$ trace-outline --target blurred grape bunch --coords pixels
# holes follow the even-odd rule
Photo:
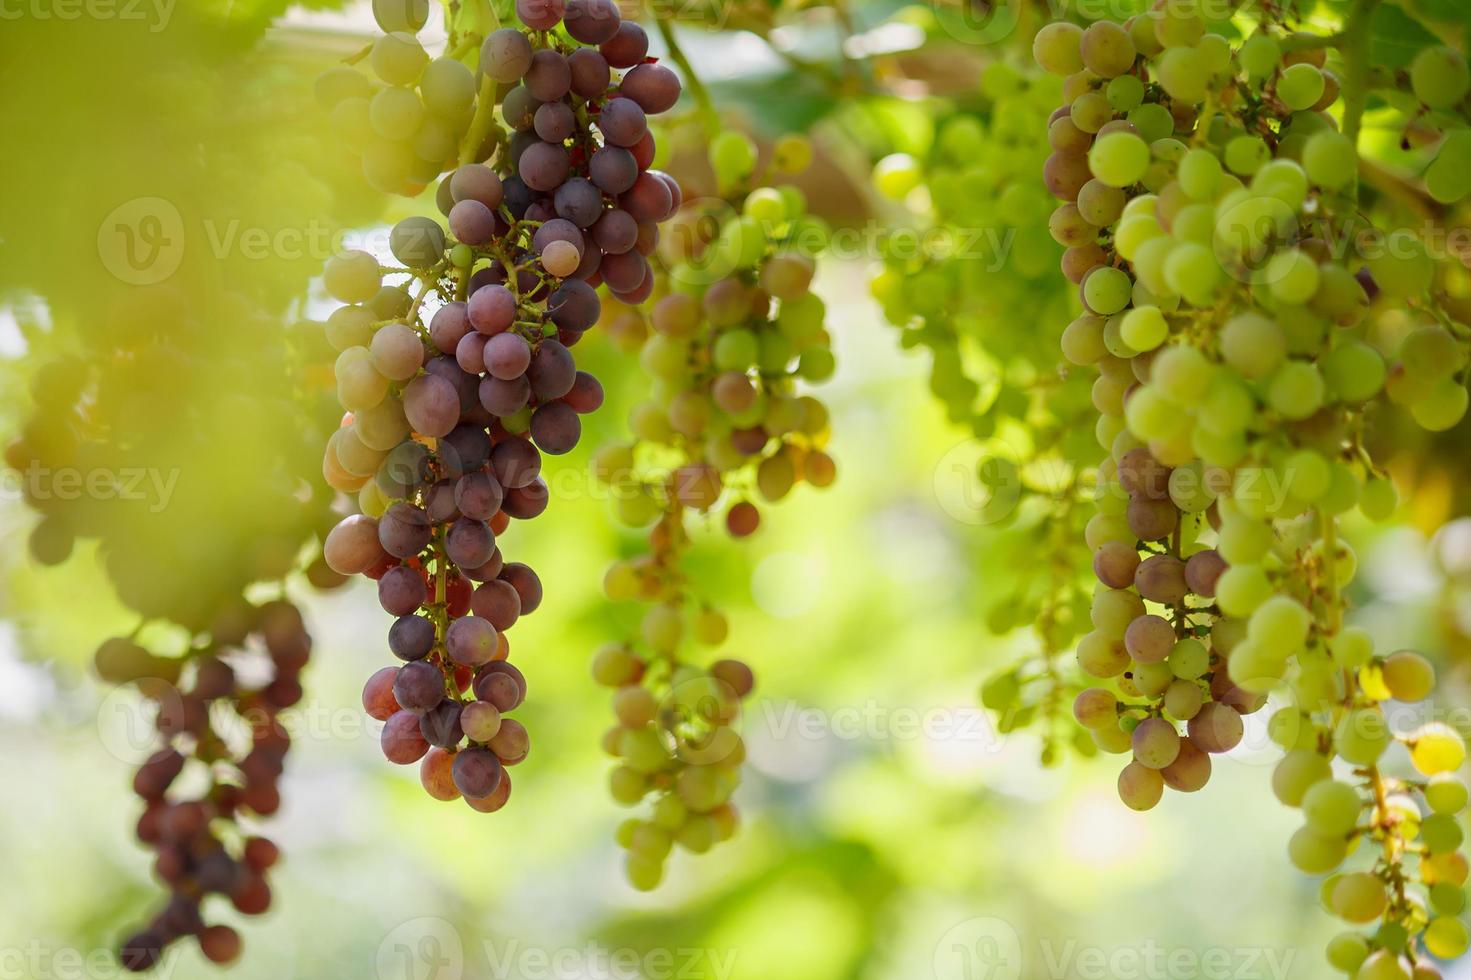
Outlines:
[[[47,564],[65,563],[90,543],[123,605],[140,615],[139,630],[98,647],[94,667],[104,682],[136,688],[162,747],[134,781],[147,806],[137,836],[160,851],[156,871],[174,895],[166,909],[123,949],[124,966],[146,969],[173,940],[196,935],[209,959],[227,963],[240,949],[228,926],[206,926],[199,903],[218,892],[247,914],[264,911],[270,897],[262,876],[276,849],[235,826],[237,813],[274,813],[287,740],[274,718],[297,702],[310,646],[297,611],[281,600],[256,608],[242,597],[254,583],[280,583],[305,564],[318,586],[342,582],[318,561],[315,539],[329,528],[331,496],[320,476],[316,446],[331,418],[319,330],[294,320],[310,279],[341,224],[370,213],[332,169],[313,127],[308,89],[258,33],[280,6],[241,4],[234,20],[192,8],[174,9],[166,31],[129,18],[28,20],[8,24],[0,43],[7,69],[36,82],[34,91],[0,91],[7,119],[37,152],[5,155],[0,168],[17,189],[0,210],[0,238],[31,244],[8,252],[0,282],[17,311],[24,351],[10,367],[32,396],[10,404],[17,436],[4,453],[40,518],[30,540],[33,557]],[[252,731],[226,728],[211,706],[229,706]],[[47,647],[47,657],[65,661],[76,653]]]
[[[595,476],[612,491],[617,518],[631,527],[649,527],[646,552],[613,564],[604,580],[611,601],[645,603],[637,636],[598,651],[592,671],[597,682],[612,689],[617,725],[606,734],[603,748],[619,762],[609,780],[614,801],[630,808],[652,800],[648,815],[625,820],[618,833],[630,882],[642,891],[657,888],[674,845],[699,854],[734,835],[739,817],[730,800],[740,780],[745,747],[735,725],[756,681],[748,664],[728,657],[704,666],[686,651],[692,646],[717,648],[727,640],[727,618],[690,582],[686,562],[692,524],[719,513],[728,534],[738,540],[758,531],[762,505],[776,504],[801,483],[824,489],[836,478],[835,464],[824,450],[829,435],[828,410],[800,388],[829,379],[835,367],[822,302],[810,289],[828,230],[807,215],[804,196],[791,185],[769,186],[756,173],[757,147],[739,131],[723,131],[710,142],[711,168],[728,197],[689,202],[661,244],[660,296],[648,317],[630,309],[611,319],[616,339],[638,352],[653,395],[632,412],[633,442],[604,446],[594,461]],[[772,170],[787,175],[807,169],[813,151],[804,138],[786,137],[773,148]]]
[[[1060,745],[1069,741],[1088,755],[1095,751],[1090,739],[1076,738],[1066,710],[1076,686],[1056,661],[1087,626],[1087,597],[1075,568],[1087,557],[1077,541],[1087,516],[1083,503],[1091,491],[1082,466],[1094,446],[1089,380],[1059,357],[1060,332],[1051,326],[1064,318],[1072,300],[1056,272],[1075,264],[1048,232],[1049,200],[1033,176],[1047,155],[1036,137],[1060,91],[1057,82],[1035,68],[1001,59],[983,66],[978,87],[933,100],[934,138],[926,145],[887,154],[874,163],[874,188],[898,217],[887,231],[870,287],[905,348],[927,349],[932,357],[931,389],[955,425],[968,429],[978,442],[978,468],[970,477],[986,501],[971,518],[991,532],[986,556],[1010,569],[1002,596],[987,595],[987,627],[997,635],[1030,628],[1037,647],[986,680],[981,697],[1005,732],[1036,725],[1044,731],[1043,758],[1055,762]]]

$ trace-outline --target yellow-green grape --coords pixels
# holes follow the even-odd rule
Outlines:
[[[1326,779],[1311,786],[1302,798],[1302,809],[1308,825],[1325,836],[1340,836],[1348,834],[1355,828],[1363,804],[1356,789],[1345,783]]]
[[[1457,129],[1447,133],[1434,159],[1425,174],[1426,190],[1438,201],[1445,204],[1457,202],[1471,193],[1471,130]]]
[[[896,153],[883,158],[875,165],[872,176],[876,189],[884,196],[892,200],[903,200],[923,183],[923,175],[917,160],[908,154]]]
[[[1383,882],[1372,873],[1356,872],[1340,876],[1333,888],[1330,901],[1332,909],[1338,916],[1351,923],[1366,924],[1378,919],[1385,911],[1388,905],[1388,896]]]
[[[1423,700],[1434,690],[1435,672],[1429,661],[1415,651],[1398,651],[1386,658],[1382,668],[1383,680],[1390,694],[1397,700],[1411,702]]]
[[[1454,959],[1465,953],[1471,938],[1464,923],[1452,916],[1444,916],[1433,919],[1426,928],[1423,937],[1427,950],[1433,955],[1442,959]]]
[[[724,129],[711,141],[709,154],[711,165],[722,188],[732,187],[748,176],[754,170],[757,160],[756,147],[746,135],[737,131]]]
[[[1320,753],[1307,749],[1295,749],[1286,753],[1274,769],[1272,783],[1274,794],[1287,806],[1300,806],[1309,789],[1331,777],[1331,767],[1327,759]]]
[[[1051,74],[1063,76],[1073,75],[1085,68],[1081,48],[1083,30],[1076,25],[1065,22],[1055,22],[1045,25],[1035,36],[1033,42],[1033,55],[1038,65]]]
[[[1334,733],[1334,743],[1337,753],[1347,761],[1361,767],[1375,764],[1388,746],[1392,738],[1387,722],[1383,714],[1374,709],[1358,709],[1345,713]]]
[[[1341,839],[1325,837],[1305,826],[1295,832],[1289,842],[1289,858],[1298,869],[1309,874],[1324,874],[1337,868],[1347,854],[1347,844]]]
[[[1457,731],[1444,723],[1429,723],[1408,736],[1412,762],[1421,773],[1430,776],[1456,771],[1465,760],[1466,750],[1463,739]]]
[[[1308,109],[1315,105],[1323,96],[1325,88],[1325,80],[1321,71],[1315,66],[1309,63],[1298,63],[1285,68],[1278,80],[1276,90],[1278,96],[1289,109],[1300,111]]]
[[[1455,105],[1464,99],[1471,84],[1471,75],[1465,59],[1459,52],[1445,46],[1437,46],[1423,49],[1411,63],[1410,74],[1412,87],[1417,98],[1431,109],[1444,109]]]
[[[1468,790],[1466,784],[1456,777],[1448,773],[1442,773],[1431,778],[1425,787],[1424,794],[1427,802],[1434,812],[1441,814],[1454,815],[1465,809],[1468,801]]]
[[[1100,137],[1089,151],[1089,166],[1096,178],[1111,187],[1122,188],[1136,184],[1143,176],[1151,161],[1150,147],[1139,136],[1126,132],[1114,132]]]
[[[1354,974],[1369,956],[1370,948],[1366,939],[1358,933],[1347,932],[1334,937],[1329,943],[1326,950],[1326,956],[1330,965],[1341,972],[1348,974]]]
[[[810,167],[813,159],[813,147],[811,141],[801,135],[787,134],[778,139],[773,149],[772,161],[774,169],[780,172],[791,174],[801,173]]]

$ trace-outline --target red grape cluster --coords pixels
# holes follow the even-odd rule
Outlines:
[[[167,945],[193,935],[210,961],[227,964],[240,956],[241,938],[231,926],[205,923],[202,905],[210,895],[222,895],[241,913],[255,916],[268,910],[272,895],[265,875],[279,857],[278,847],[266,838],[250,835],[239,823],[242,816],[268,817],[280,807],[278,784],[290,741],[279,715],[302,699],[300,676],[313,646],[297,609],[284,599],[257,608],[241,603],[217,623],[214,633],[180,658],[157,656],[129,638],[108,639],[96,652],[95,667],[104,681],[135,686],[157,709],[154,725],[163,744],[136,772],[133,787],[146,806],[137,824],[137,838],[155,850],[154,873],[171,890],[168,902],[147,926],[124,942],[120,957],[127,970],[142,971],[157,965]]]
[[[601,406],[603,391],[594,377],[578,370],[570,349],[600,317],[599,284],[627,302],[640,302],[654,287],[646,256],[658,242],[658,223],[674,215],[682,196],[674,180],[649,168],[655,150],[645,114],[668,110],[679,96],[679,82],[669,70],[644,61],[648,39],[636,25],[623,24],[610,2],[567,5],[522,5],[518,13],[535,34],[504,28],[485,39],[480,62],[485,77],[509,88],[498,107],[513,136],[490,163],[460,165],[438,188],[437,201],[450,229],[427,217],[408,218],[394,226],[389,246],[410,276],[409,288],[383,285],[384,270],[368,252],[347,252],[330,262],[324,276],[329,293],[346,303],[327,323],[328,340],[341,352],[336,365],[339,399],[349,414],[328,444],[323,466],[333,487],[357,495],[360,510],[331,532],[324,552],[333,570],[375,578],[382,607],[397,618],[389,634],[389,648],[405,664],[375,673],[364,691],[365,708],[384,723],[382,750],[396,764],[420,763],[424,788],[438,799],[463,798],[487,813],[503,806],[512,786],[503,768],[523,761],[530,747],[524,726],[503,716],[524,702],[526,678],[510,663],[506,630],[541,603],[541,583],[529,566],[504,561],[497,540],[512,520],[537,518],[549,504],[549,489],[540,475],[543,454],[564,455],[580,441],[580,416]],[[603,46],[565,49],[548,33],[564,16],[573,39]],[[431,292],[442,301],[430,316],[421,315]],[[613,87],[612,68],[632,68]]]

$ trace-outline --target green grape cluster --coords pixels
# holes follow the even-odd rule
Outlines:
[[[824,449],[830,434],[827,409],[800,386],[827,380],[835,368],[822,301],[810,290],[823,229],[806,216],[802,195],[793,187],[761,186],[733,192],[738,212],[721,200],[689,203],[660,248],[668,268],[648,320],[631,310],[614,319],[623,344],[638,349],[640,365],[650,378],[651,397],[631,412],[632,442],[605,446],[594,459],[594,475],[611,490],[618,520],[633,527],[649,527],[647,552],[615,563],[604,580],[609,599],[645,603],[638,638],[600,650],[592,668],[597,682],[614,689],[613,708],[619,724],[605,737],[604,748],[619,761],[610,778],[613,799],[626,807],[650,802],[649,816],[626,820],[619,832],[629,881],[642,891],[657,887],[674,844],[699,854],[734,834],[738,817],[730,798],[738,786],[745,747],[737,730],[740,704],[754,689],[754,674],[743,661],[726,658],[704,667],[687,660],[686,646],[719,647],[728,637],[725,615],[697,597],[682,563],[690,542],[686,517],[721,513],[727,533],[739,539],[755,533],[762,519],[757,502],[775,504],[802,482],[823,489],[836,479],[835,463]],[[711,143],[711,164],[723,187],[748,181],[757,163],[756,149],[745,136],[727,130]],[[812,154],[805,141],[789,138],[777,143],[773,160],[788,173],[805,168]]]
[[[986,69],[977,90],[936,105],[936,134],[927,154],[892,153],[874,163],[873,182],[880,196],[901,203],[895,224],[884,232],[870,286],[889,323],[900,329],[903,346],[927,348],[932,358],[931,387],[953,421],[986,438],[994,433],[1000,420],[1025,418],[1036,399],[1032,395],[1051,380],[1035,370],[1055,358],[1056,338],[1043,330],[1016,330],[1016,323],[1052,323],[1064,314],[1069,298],[1054,276],[1059,250],[1045,229],[1050,205],[1034,176],[1047,154],[1034,138],[1060,94],[1055,78],[999,60]],[[1073,391],[1073,406],[1086,406],[1086,396]]]
[[[1123,23],[1049,24],[1034,39],[1036,60],[1064,80],[1064,103],[1049,122],[1044,182],[1061,203],[1053,217],[1084,312],[1066,328],[1061,346],[1072,365],[1093,367],[1098,442],[1107,453],[1097,471],[1097,511],[1085,531],[1099,585],[1091,610],[1094,629],[1077,645],[1078,666],[1098,684],[1078,694],[1073,713],[1104,751],[1130,755],[1117,785],[1124,804],[1143,811],[1158,804],[1166,788],[1193,793],[1208,783],[1212,754],[1231,751],[1243,738],[1242,716],[1260,710],[1273,690],[1288,700],[1268,721],[1268,734],[1286,752],[1272,779],[1276,796],[1306,818],[1288,849],[1295,866],[1325,876],[1324,904],[1340,918],[1373,931],[1344,934],[1328,950],[1334,967],[1364,980],[1439,976],[1424,955],[1453,959],[1467,949],[1467,929],[1459,918],[1467,872],[1456,815],[1466,806],[1466,788],[1454,775],[1466,756],[1460,735],[1438,723],[1401,733],[1389,726],[1384,701],[1418,702],[1433,693],[1434,668],[1416,652],[1377,653],[1366,631],[1343,623],[1356,558],[1340,537],[1339,520],[1352,509],[1381,520],[1395,510],[1395,490],[1363,445],[1366,419],[1389,403],[1403,404],[1426,429],[1449,429],[1466,412],[1464,330],[1435,301],[1436,262],[1407,235],[1388,248],[1346,253],[1332,245],[1377,230],[1358,207],[1357,118],[1347,106],[1342,127],[1330,111],[1342,93],[1323,46],[1277,34],[1270,21],[1237,47],[1187,5],[1173,2]],[[1415,310],[1391,367],[1368,328],[1376,305]],[[1397,775],[1387,751],[1402,743],[1418,776]]]

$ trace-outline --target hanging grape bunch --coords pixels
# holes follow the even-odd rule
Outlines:
[[[1050,24],[1035,37],[1040,65],[1065,79],[1065,105],[1051,118],[1045,183],[1062,202],[1052,220],[1085,311],[1063,334],[1063,352],[1074,365],[1094,365],[1099,442],[1109,453],[1099,468],[1098,512],[1085,531],[1100,585],[1077,657],[1082,671],[1102,684],[1078,695],[1074,713],[1105,751],[1132,754],[1118,781],[1122,801],[1140,811],[1157,805],[1165,788],[1192,793],[1207,784],[1213,754],[1232,750],[1243,739],[1242,715],[1262,709],[1269,691],[1285,691],[1289,703],[1271,716],[1267,732],[1286,752],[1273,777],[1274,793],[1306,818],[1288,849],[1296,867],[1324,876],[1324,904],[1342,919],[1373,930],[1339,935],[1327,952],[1334,967],[1365,980],[1439,976],[1425,954],[1448,959],[1466,951],[1468,931],[1459,918],[1468,868],[1455,815],[1466,807],[1467,789],[1454,775],[1466,756],[1460,735],[1441,723],[1394,731],[1383,703],[1422,701],[1434,691],[1434,668],[1416,652],[1377,653],[1366,631],[1345,624],[1344,587],[1354,578],[1355,556],[1339,537],[1339,519],[1356,507],[1370,518],[1386,518],[1395,507],[1395,490],[1363,445],[1364,422],[1388,400],[1401,403],[1428,429],[1449,428],[1465,414],[1467,399],[1457,373],[1467,362],[1467,345],[1447,328],[1432,291],[1438,270],[1422,246],[1337,253],[1330,246],[1369,220],[1359,210],[1357,145],[1368,77],[1365,4],[1344,28],[1339,72],[1326,70],[1329,40],[1281,33],[1269,19],[1236,49],[1189,5],[1176,2],[1120,24]],[[1392,373],[1365,332],[1377,309],[1406,308],[1414,319]],[[1442,96],[1417,79],[1413,91],[1432,106]],[[1327,112],[1343,95],[1342,123]],[[1452,85],[1464,96],[1463,67]]]
[[[634,409],[631,420],[635,441],[602,448],[594,463],[596,476],[611,488],[620,521],[649,529],[648,553],[614,564],[604,582],[611,600],[647,603],[638,637],[600,650],[592,667],[597,682],[614,690],[613,705],[618,724],[605,737],[604,748],[619,761],[610,778],[614,801],[630,807],[652,800],[648,818],[630,818],[618,830],[630,882],[644,891],[657,887],[674,844],[699,854],[734,835],[738,815],[729,800],[739,784],[744,745],[734,725],[755,681],[749,665],[728,657],[702,667],[685,652],[690,643],[712,648],[724,643],[729,629],[724,615],[695,594],[682,563],[690,542],[686,519],[721,513],[728,534],[743,539],[758,530],[761,504],[775,504],[802,481],[822,489],[834,482],[836,466],[824,450],[829,434],[827,409],[797,386],[828,379],[834,368],[823,303],[810,289],[815,269],[813,247],[824,236],[805,214],[805,202],[795,186],[755,188],[737,195],[738,211],[710,201],[691,204],[660,251],[668,265],[639,358],[655,396]],[[711,144],[716,172],[748,177],[757,156],[746,136],[725,132]],[[803,170],[812,153],[805,141],[791,137],[777,144],[776,161],[787,173]],[[695,231],[717,220],[708,238]]]
[[[648,40],[638,25],[622,23],[611,4],[570,3],[564,26],[573,39],[602,49],[563,43],[550,32],[562,21],[546,7],[524,4],[519,14],[535,34],[504,28],[486,38],[480,55],[485,78],[511,87],[498,106],[512,137],[491,162],[459,165],[437,190],[449,231],[430,218],[408,218],[394,227],[389,247],[404,269],[384,270],[368,252],[345,253],[327,266],[327,291],[345,303],[327,322],[328,337],[340,353],[336,369],[341,403],[349,413],[328,446],[324,466],[334,488],[357,495],[360,512],[344,520],[327,539],[326,558],[336,571],[377,579],[380,603],[395,619],[388,646],[404,664],[375,673],[364,690],[365,709],[384,723],[382,751],[395,764],[419,763],[427,792],[489,812],[504,806],[512,785],[503,768],[524,761],[530,744],[524,726],[506,716],[526,698],[526,676],[509,662],[508,629],[542,602],[541,582],[528,566],[504,560],[497,541],[512,521],[537,518],[550,503],[540,454],[566,454],[581,438],[580,416],[599,408],[604,393],[594,377],[577,369],[570,349],[600,317],[599,283],[625,302],[639,302],[654,289],[647,256],[681,200],[677,183],[649,167],[655,151],[646,116],[672,108],[681,88],[672,71],[645,61]],[[384,273],[409,276],[409,286],[383,285]],[[632,69],[614,82],[611,68]]]
[[[241,936],[227,924],[206,925],[204,903],[218,895],[244,915],[259,915],[268,910],[272,897],[266,874],[280,856],[275,843],[250,833],[241,821],[273,815],[281,804],[277,785],[291,740],[278,716],[301,700],[300,674],[310,655],[311,640],[294,605],[280,599],[256,608],[239,601],[209,636],[195,642],[182,657],[156,656],[130,638],[109,639],[96,653],[99,676],[111,683],[134,686],[156,709],[155,727],[162,746],[137,770],[132,787],[145,805],[136,830],[139,840],[155,850],[154,874],[170,891],[169,901],[147,926],[124,942],[119,959],[129,971],[144,971],[158,964],[169,944],[193,936],[209,961],[225,964],[241,955]]]

